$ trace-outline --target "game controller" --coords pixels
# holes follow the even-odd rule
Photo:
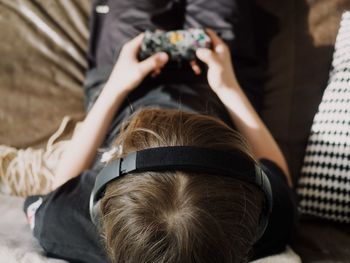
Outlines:
[[[176,61],[180,62],[184,60],[189,61],[196,59],[195,51],[199,48],[211,48],[211,40],[209,36],[204,29],[198,28],[192,28],[187,30],[163,31],[154,31],[146,30],[143,41],[140,49],[139,56],[140,59],[143,60],[152,55],[158,52],[166,52],[169,56],[170,61]]]

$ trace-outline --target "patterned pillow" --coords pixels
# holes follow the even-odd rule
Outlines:
[[[329,82],[319,106],[317,114],[315,115],[305,154],[302,171],[297,190],[300,200],[299,209],[302,213],[316,216],[339,222],[350,223],[350,12],[345,12],[342,17],[341,23],[336,42]]]

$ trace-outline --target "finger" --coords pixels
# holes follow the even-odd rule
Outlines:
[[[200,60],[208,65],[212,64],[217,62],[217,59],[215,54],[212,50],[205,48],[200,48],[196,50],[196,55]]]
[[[195,60],[191,60],[193,61],[190,61],[190,66],[191,64],[192,69],[196,75],[200,75],[201,73],[201,69]]]
[[[139,66],[141,70],[141,72],[145,75],[149,74],[152,71],[158,68],[162,68],[168,61],[169,60],[169,56],[164,52],[159,52],[144,60],[139,63]]]
[[[218,36],[216,32],[210,29],[207,29],[208,34],[210,37],[212,41],[213,45],[213,50],[217,53],[221,54],[225,54],[226,43]]]
[[[226,49],[225,51],[226,47],[225,44],[220,44],[216,46],[215,46],[214,50],[219,56],[226,55]]]
[[[160,74],[161,72],[161,68],[159,68],[155,70],[155,72],[156,76]]]
[[[209,28],[207,28],[206,31],[210,37],[212,41],[214,47],[221,44],[225,44],[225,42],[218,36],[216,32]]]
[[[157,77],[161,72],[161,69],[159,68],[157,69],[156,69],[152,72],[151,76],[153,77]]]
[[[142,33],[125,43],[123,47],[124,51],[125,52],[129,54],[131,53],[136,55],[136,53],[139,49],[140,48],[144,37],[144,33]]]

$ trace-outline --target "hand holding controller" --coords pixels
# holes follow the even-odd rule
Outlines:
[[[217,94],[228,89],[236,89],[240,87],[235,73],[231,58],[231,54],[229,46],[211,29],[207,29],[208,35],[210,36],[212,43],[212,49],[202,48],[198,49],[196,52],[198,59],[205,63],[208,67],[207,76],[208,82],[210,86]]]

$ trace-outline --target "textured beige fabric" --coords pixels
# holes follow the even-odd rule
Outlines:
[[[52,184],[57,166],[62,155],[66,149],[69,143],[69,140],[58,140],[66,133],[68,124],[72,121],[69,116],[64,117],[60,126],[56,132],[49,139],[45,148],[35,149],[29,147],[25,149],[18,149],[4,145],[0,145],[0,193],[3,194],[20,196],[25,197],[29,195],[48,194],[52,189]],[[78,130],[79,125],[77,125],[74,131]]]
[[[20,148],[43,144],[55,130],[64,116],[69,115],[77,119],[81,119],[84,113],[82,95],[82,86],[86,64],[85,53],[87,48],[88,30],[88,20],[90,1],[82,0],[57,0],[53,1],[41,0],[0,0],[0,129],[0,144],[9,145]]]

